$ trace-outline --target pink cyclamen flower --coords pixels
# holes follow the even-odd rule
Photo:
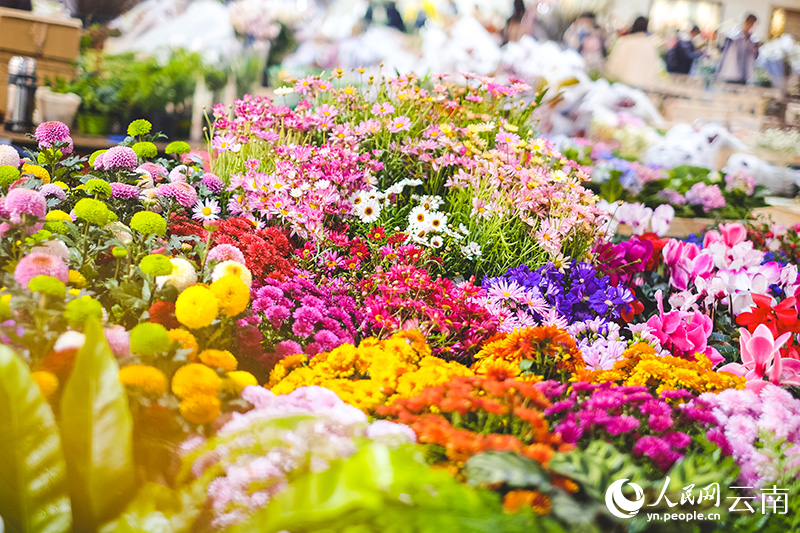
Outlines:
[[[671,268],[677,264],[682,259],[693,259],[699,254],[700,250],[697,245],[683,241],[672,239],[667,242],[662,252],[664,263]]]
[[[388,127],[389,131],[393,133],[410,130],[411,125],[411,121],[408,117],[404,116],[399,116],[392,119]]]
[[[125,146],[114,146],[108,150],[95,160],[95,169],[104,170],[126,169],[131,170],[136,169],[138,165],[138,157],[132,148]]]
[[[59,142],[64,142],[69,145],[60,149],[65,156],[73,152],[73,144],[68,126],[61,122],[57,121],[43,122],[36,128],[35,137],[39,144],[40,149],[52,148],[52,143]]]
[[[752,334],[745,328],[740,328],[740,347],[742,363],[730,363],[721,367],[719,371],[728,371],[748,379],[747,389],[758,393],[770,382],[776,385],[793,386],[800,386],[800,361],[794,359],[781,357],[780,350],[793,333],[787,332],[781,335],[776,339],[766,324],[759,324]]]
[[[647,325],[653,334],[660,342],[662,346],[676,356],[694,360],[696,353],[701,353],[708,357],[714,366],[725,360],[715,348],[707,345],[708,339],[713,330],[713,322],[711,318],[698,311],[693,312],[680,310],[676,310],[665,313],[663,305],[663,293],[659,289],[656,293],[659,314],[653,316],[647,321]]]
[[[69,269],[66,263],[58,257],[49,254],[33,252],[23,257],[18,263],[15,269],[14,274],[16,281],[23,287],[27,288],[29,281],[39,275],[47,275],[58,279],[65,283],[68,281],[68,275]]]
[[[747,232],[745,226],[740,223],[733,223],[729,224],[720,224],[719,231],[715,230],[711,230],[704,236],[703,247],[706,248],[711,244],[717,242],[725,243],[726,247],[731,248],[747,239]]]

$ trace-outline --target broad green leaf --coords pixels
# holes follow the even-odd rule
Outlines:
[[[545,491],[551,488],[547,475],[541,465],[537,462],[512,452],[495,452],[491,451],[476,455],[467,460],[464,472],[469,485],[490,484],[501,484],[516,488],[527,487],[534,487]]]
[[[118,379],[118,365],[105,339],[99,321],[87,322],[85,346],[78,353],[72,375],[66,384],[61,403],[61,428],[70,481],[76,530],[93,532],[100,523],[113,517],[122,509],[134,490],[135,478],[133,459],[133,422],[125,392]]]
[[[5,524],[5,531],[11,533],[54,533],[70,531],[71,527],[70,503],[66,483],[66,467],[57,426],[52,411],[33,380],[26,364],[6,346],[0,346],[0,514]]]
[[[648,484],[643,470],[633,463],[632,459],[629,455],[619,452],[612,444],[598,440],[593,442],[584,450],[577,449],[564,453],[558,453],[551,459],[549,467],[551,471],[561,474],[578,482],[588,495],[597,500],[604,498],[605,491],[614,480],[626,478],[643,486]]]

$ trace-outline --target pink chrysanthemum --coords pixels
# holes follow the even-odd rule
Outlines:
[[[158,196],[162,196],[174,199],[177,202],[184,207],[192,207],[197,201],[197,194],[193,187],[185,183],[172,183],[168,184],[163,184],[156,187],[155,194]]]
[[[243,254],[239,249],[232,245],[228,244],[219,244],[210,250],[207,257],[207,262],[214,260],[221,263],[222,262],[230,260],[245,264],[245,259]]]
[[[9,165],[18,168],[21,162],[21,159],[17,150],[10,145],[0,145],[0,165]]]
[[[129,355],[130,349],[130,334],[122,325],[113,325],[104,329],[104,335],[113,353],[118,356],[122,356]]]
[[[108,150],[95,160],[95,168],[103,170],[127,169],[132,170],[138,167],[138,157],[132,148],[125,146],[115,146]],[[103,166],[98,166],[98,163]]]
[[[52,196],[62,201],[66,199],[66,194],[64,190],[59,186],[55,184],[51,183],[50,184],[46,184],[41,187],[40,192],[45,198]]]
[[[185,165],[179,165],[169,172],[169,179],[171,183],[187,183],[187,177],[189,172],[189,168]]]
[[[222,190],[224,186],[224,183],[222,179],[215,175],[210,173],[207,173],[202,176],[200,183],[204,185],[212,192],[219,194]]]
[[[29,281],[39,275],[45,275],[57,278],[65,283],[68,281],[68,274],[69,270],[67,264],[61,259],[55,256],[43,253],[34,252],[23,257],[18,263],[15,269],[14,274],[16,281],[23,287],[27,288]]]
[[[135,186],[122,183],[118,182],[113,182],[109,185],[111,185],[112,193],[112,197],[115,198],[125,199],[138,198],[139,196],[139,189]]]
[[[46,200],[44,196],[41,192],[31,189],[21,188],[17,188],[10,191],[6,197],[5,202],[5,207],[9,214],[12,222],[18,224],[22,222],[22,216],[25,215],[41,219],[45,218],[46,210]]]
[[[145,172],[149,174],[154,181],[158,181],[159,178],[167,177],[169,173],[166,168],[161,165],[155,163],[147,162],[137,167],[137,171],[141,173]]]
[[[73,144],[68,126],[62,122],[56,121],[43,122],[38,126],[35,132],[35,137],[39,144],[39,148],[51,148],[53,142],[64,142],[69,145],[61,149],[63,155],[67,155],[73,152]]]

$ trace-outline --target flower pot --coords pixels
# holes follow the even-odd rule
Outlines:
[[[108,132],[110,121],[108,116],[103,114],[86,113],[78,115],[78,126],[80,131],[89,135],[102,135]]]
[[[35,115],[38,114],[38,123],[50,121],[58,121],[62,122],[71,128],[74,119],[81,103],[81,97],[73,93],[54,93],[46,87],[40,87],[36,93],[36,108]]]

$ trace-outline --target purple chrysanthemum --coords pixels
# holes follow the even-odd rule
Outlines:
[[[66,199],[66,194],[64,190],[59,186],[55,184],[51,183],[50,184],[46,184],[41,187],[40,192],[45,198],[52,196],[62,201]]]
[[[16,280],[21,286],[26,288],[30,280],[39,275],[47,275],[58,279],[65,283],[68,281],[68,274],[69,270],[67,265],[61,258],[51,255],[42,253],[34,252],[23,257],[18,263],[15,269],[14,274]]]
[[[103,170],[127,169],[132,170],[138,167],[138,157],[132,148],[125,146],[114,146],[108,150],[95,160],[95,168]],[[98,162],[102,167],[101,169],[98,165]]]
[[[28,215],[40,219],[44,219],[46,212],[46,200],[44,196],[41,192],[31,189],[21,188],[17,188],[10,191],[6,197],[5,202],[5,209],[9,212],[10,218],[13,223],[18,224],[22,222],[22,215]]]
[[[118,182],[113,182],[109,185],[111,185],[112,193],[112,197],[117,198],[124,199],[139,198],[139,189],[135,186],[122,183]]]
[[[235,246],[228,244],[219,244],[210,250],[207,257],[207,262],[214,260],[221,263],[222,262],[230,260],[236,261],[245,265],[245,259],[243,253]]]
[[[39,144],[40,149],[52,147],[52,143],[57,142],[64,142],[69,144],[60,150],[65,156],[73,152],[73,143],[70,134],[69,127],[64,123],[57,121],[50,121],[42,123],[38,126],[35,132],[35,137]]]
[[[221,192],[224,186],[224,183],[222,179],[215,175],[210,173],[207,173],[202,176],[200,183],[204,185],[212,192],[217,193],[217,194]]]

